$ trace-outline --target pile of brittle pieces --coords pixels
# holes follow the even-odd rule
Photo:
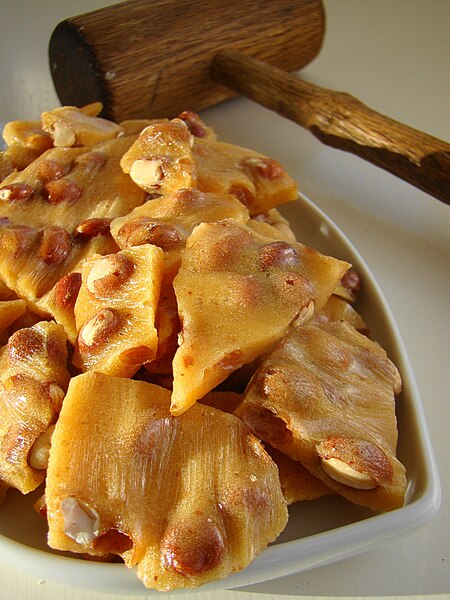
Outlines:
[[[402,386],[399,373],[382,348],[369,338],[367,328],[354,306],[361,283],[351,265],[301,244],[276,206],[297,199],[297,185],[278,162],[247,149],[221,142],[195,113],[187,111],[172,120],[130,120],[118,124],[98,117],[103,106],[96,103],[81,108],[61,107],[42,114],[41,122],[9,122],[2,133],[7,146],[0,156],[0,493],[14,487],[25,495],[42,486],[43,493],[35,508],[48,521],[48,544],[52,548],[100,561],[121,561],[134,568],[145,586],[162,590],[195,587],[243,569],[286,528],[289,504],[335,494],[378,512],[403,506],[406,484],[405,469],[396,457],[397,431],[394,401]]]

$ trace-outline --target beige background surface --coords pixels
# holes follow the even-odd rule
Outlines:
[[[279,159],[299,182],[302,191],[323,209],[353,241],[378,279],[398,323],[414,369],[425,410],[441,478],[443,502],[437,517],[423,528],[404,539],[393,541],[365,554],[307,572],[251,586],[239,591],[188,594],[189,599],[254,600],[325,596],[387,596],[438,594],[447,597],[450,591],[449,522],[450,461],[448,448],[449,354],[449,323],[450,209],[434,199],[353,156],[324,147],[309,134],[248,101],[238,99],[203,114],[225,140],[246,145]],[[379,111],[443,139],[450,140],[449,98],[450,8],[449,0],[325,0],[328,24],[324,47],[319,57],[303,72],[305,77],[324,86],[346,90]],[[0,41],[0,121],[34,117],[57,102],[48,73],[46,47],[52,28],[61,19],[111,3],[97,0],[16,0],[12,2],[1,0]],[[15,570],[0,561],[0,599],[101,600],[105,595],[61,587]]]

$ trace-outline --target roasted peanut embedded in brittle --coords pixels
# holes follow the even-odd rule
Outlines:
[[[206,139],[215,140],[217,137],[213,129],[205,124],[198,114],[190,110],[186,110],[179,114],[178,118],[184,121],[188,127],[191,134],[195,137]]]
[[[180,344],[173,361],[174,380],[171,411],[177,416],[243,365],[249,363],[284,335],[291,322],[309,318],[324,305],[349,265],[294,242],[278,241],[259,235],[251,229],[232,220],[225,220],[217,223],[198,225],[188,239],[180,269],[174,281],[174,285],[182,326]]]
[[[280,212],[277,209],[273,208],[265,212],[253,216],[251,220],[247,223],[250,227],[259,233],[275,239],[292,241],[296,241],[296,237],[290,226],[288,220],[282,216]]]
[[[75,304],[75,321],[78,334],[73,364],[84,371],[91,370],[130,378],[141,365],[154,359],[157,351],[157,334],[155,326],[155,317],[163,274],[163,251],[155,246],[148,244],[104,256],[95,256],[84,263],[81,270],[82,282]]]
[[[183,587],[192,588],[242,569],[282,531],[287,521],[286,503],[283,499],[276,466],[242,421],[233,416],[206,406],[197,405],[177,419],[169,415],[170,392],[153,384],[89,373],[72,379],[53,438],[47,479],[46,496],[50,546],[57,549],[99,556],[114,554],[121,556],[128,567],[137,565],[137,575],[147,587],[165,591]]]
[[[44,301],[38,300],[52,289],[55,284],[66,274],[76,269],[79,263],[85,258],[95,253],[104,253],[113,251],[116,247],[110,236],[101,236],[93,239],[85,240],[71,234],[64,228],[60,226],[49,226],[40,228],[24,225],[6,225],[0,225],[0,276],[10,289],[14,290],[20,298],[24,299],[38,312],[45,314],[50,313],[50,308]]]
[[[7,345],[0,349],[0,480],[3,485],[16,488],[25,494],[35,489],[44,480],[50,433],[47,429],[56,421],[70,377],[66,367],[67,354],[66,337],[61,326],[48,322],[41,322],[32,327],[16,331],[9,339]]]
[[[144,201],[145,193],[122,172],[118,162],[136,138],[127,137],[107,141],[90,148],[55,148],[46,152],[35,160],[23,171],[9,175],[0,185],[0,208],[2,217],[8,217],[12,224],[42,227],[56,225],[64,228],[70,233],[74,233],[78,225],[87,219],[98,218],[106,218],[110,219],[126,214]]]
[[[130,175],[131,179],[140,187],[148,192],[164,195],[174,192],[181,188],[195,187],[195,174],[192,153],[193,138],[186,124],[180,118],[167,122],[161,122],[150,125],[141,132],[138,138],[121,160],[121,166],[124,172]]]
[[[297,185],[278,162],[248,149],[221,142],[196,138],[193,148],[197,178],[197,187],[201,190],[207,192],[217,192],[234,194],[248,209],[251,215],[259,215],[280,204],[294,200],[298,197]]]
[[[247,209],[231,195],[227,194],[204,193],[192,188],[183,188],[172,194],[148,201],[125,216],[114,220],[111,225],[111,232],[119,247],[123,248],[148,243],[158,246],[164,251],[165,269],[167,275],[174,275],[178,269],[185,243],[195,226],[203,222],[213,222],[228,218],[240,223],[246,223],[249,217]]]
[[[63,276],[54,286],[51,290],[38,300],[37,305],[38,309],[48,314],[52,315],[56,322],[63,326],[69,341],[74,346],[78,332],[76,326],[74,309],[82,281],[82,277],[80,272],[71,272]]]
[[[262,363],[247,390],[243,401],[236,412],[261,439],[300,462],[314,475],[335,491],[351,501],[376,510],[389,510],[402,506],[406,487],[405,469],[396,457],[397,432],[394,394],[399,391],[400,379],[397,370],[380,346],[357,332],[345,321],[292,328],[286,337]]]

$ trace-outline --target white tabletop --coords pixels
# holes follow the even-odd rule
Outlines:
[[[450,593],[449,520],[450,463],[448,445],[448,406],[450,385],[449,340],[450,209],[442,203],[356,157],[321,145],[311,134],[250,102],[239,99],[202,113],[206,121],[215,126],[222,139],[251,147],[279,160],[299,182],[301,190],[333,219],[364,257],[381,286],[395,316],[412,363],[424,407],[440,475],[443,501],[436,518],[405,538],[389,542],[372,551],[310,571],[232,591],[189,594],[190,599],[251,600],[279,597],[408,596]],[[449,98],[450,2],[446,0],[326,0],[327,30],[324,46],[318,58],[303,71],[306,78],[327,87],[348,91],[376,110],[447,141],[450,137]],[[61,19],[112,3],[98,0],[42,0],[2,2],[0,25],[0,121],[37,117],[40,112],[58,104],[47,68],[47,44],[52,29]],[[103,594],[67,588],[36,578],[0,563],[0,599],[102,600]]]

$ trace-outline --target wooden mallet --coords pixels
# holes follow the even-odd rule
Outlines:
[[[371,109],[347,93],[328,90],[304,81],[289,73],[303,68],[317,55],[323,42],[325,17],[321,0],[176,0],[131,0],[65,20],[58,25],[52,35],[49,48],[50,66],[56,90],[62,104],[79,106],[100,100],[104,106],[103,116],[118,121],[134,118],[172,117],[184,110],[200,111],[236,94],[242,94],[306,128],[327,145],[351,152],[379,166],[441,200],[450,204],[450,144],[402,124]]]

